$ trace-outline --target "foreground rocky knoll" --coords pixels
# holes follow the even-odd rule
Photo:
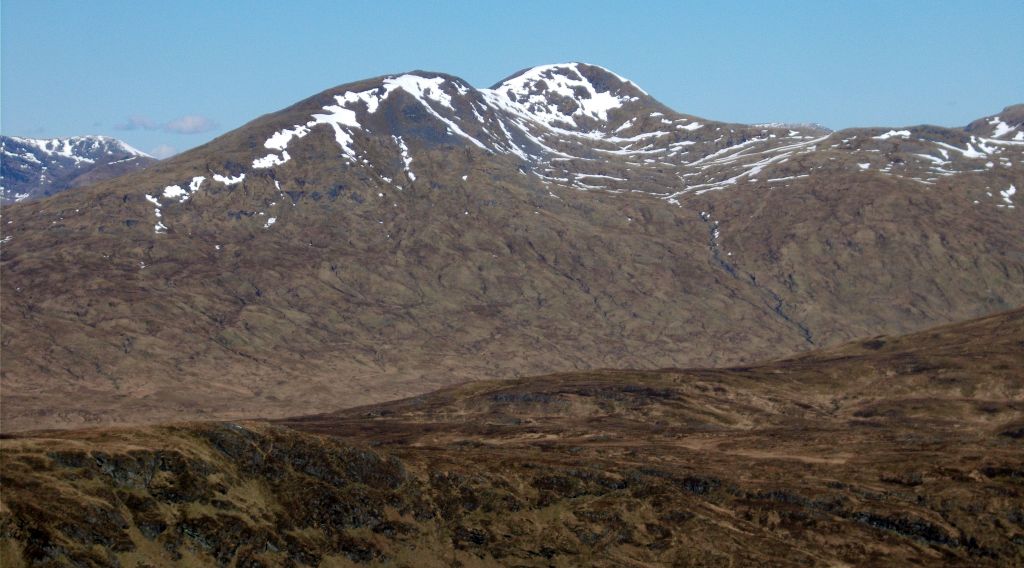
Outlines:
[[[2,431],[191,419],[294,416],[422,394],[466,379],[503,378],[599,368],[719,367],[770,359],[877,333],[899,334],[1013,308],[1024,303],[1024,215],[1016,190],[1024,187],[1024,107],[1016,106],[963,127],[863,128],[832,132],[813,126],[728,124],[672,111],[630,82],[594,65],[564,64],[527,69],[488,89],[476,89],[454,76],[420,71],[345,84],[253,121],[209,143],[138,172],[44,200],[5,207],[0,228],[0,317],[4,321]]]
[[[709,370],[613,371],[561,374],[513,381],[472,383],[392,403],[276,422],[208,423],[143,428],[44,433],[3,439],[0,559],[4,565],[145,566],[171,563],[245,566],[330,565],[459,566],[692,565],[844,566],[849,565],[1010,566],[1024,561],[1024,309],[902,337],[878,337],[754,367]]]

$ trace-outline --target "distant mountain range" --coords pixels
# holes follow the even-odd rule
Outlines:
[[[39,139],[8,136],[0,136],[2,155],[0,171],[0,203],[10,203],[47,197],[68,189],[101,181],[143,168],[155,162],[155,159],[119,140],[102,136],[83,136],[67,138]]]
[[[464,380],[600,368],[647,368],[744,364],[880,333],[900,333],[1024,305],[1024,215],[1017,190],[1024,186],[1024,106],[1018,105],[960,128],[924,126],[847,129],[835,133],[814,125],[740,125],[673,112],[628,80],[597,66],[574,63],[529,68],[483,90],[450,75],[420,71],[379,77],[327,90],[149,168],[45,199],[6,207],[2,220],[3,429],[211,417],[284,416],[323,411],[417,394]]]

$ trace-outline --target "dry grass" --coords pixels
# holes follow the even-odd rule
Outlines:
[[[137,562],[221,565],[556,566],[740,565],[813,566],[891,565],[1002,566],[1024,563],[1024,463],[1019,448],[1024,420],[1024,309],[903,337],[880,337],[753,367],[711,370],[613,371],[551,375],[508,382],[476,382],[401,401],[279,422],[217,423],[52,433],[2,439],[0,547],[5,565],[133,565]]]

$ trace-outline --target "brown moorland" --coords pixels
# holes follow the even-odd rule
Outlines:
[[[1024,308],[900,337],[879,336],[770,363],[740,368],[566,373],[509,381],[474,382],[390,403],[274,422],[204,423],[7,436],[2,440],[0,558],[4,566],[213,565],[231,566],[356,565],[425,566],[875,566],[1012,566],[1024,562]]]

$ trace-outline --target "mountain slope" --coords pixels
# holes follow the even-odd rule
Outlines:
[[[1024,246],[1015,189],[1024,185],[1023,146],[1013,108],[971,130],[930,127],[858,129],[832,133],[813,127],[733,125],[675,113],[629,82],[594,65],[566,64],[527,69],[489,89],[475,89],[457,77],[425,71],[382,77],[333,88],[145,170],[40,202],[14,205],[5,211],[2,250],[4,429],[197,417],[287,416],[385,400],[427,391],[468,378],[500,378],[576,369],[738,364],[877,333],[899,333],[1024,304]]]
[[[877,337],[749,368],[567,373],[519,380],[474,382],[403,401],[278,422],[183,424],[150,428],[47,433],[2,439],[3,506],[0,510],[0,557],[5,565],[44,564],[59,559],[90,566],[146,563],[443,566],[638,566],[642,565],[901,566],[1010,566],[1024,562],[1020,438],[1024,433],[1024,310],[1018,310],[901,337]]]
[[[0,202],[4,204],[46,197],[74,187],[78,187],[101,181],[144,168],[157,160],[119,140],[102,136],[86,136],[51,139],[37,139],[8,136],[0,136],[0,144],[2,148]]]

